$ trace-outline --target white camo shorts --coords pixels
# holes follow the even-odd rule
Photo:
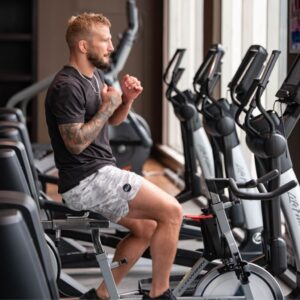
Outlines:
[[[114,166],[105,166],[83,180],[75,187],[62,194],[63,199],[68,207],[75,210],[88,210],[100,213],[101,214],[112,222],[117,222],[128,214],[129,210],[128,201],[134,199],[140,188],[143,180],[142,177],[132,172],[120,169]]]

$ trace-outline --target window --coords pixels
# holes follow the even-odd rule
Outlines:
[[[182,67],[184,67],[185,71],[178,86],[181,90],[190,89],[192,88],[192,79],[202,60],[203,55],[202,51],[203,47],[203,0],[167,0],[165,3],[165,7],[164,11],[166,12],[165,18],[164,45],[165,50],[164,59],[164,68],[167,65],[177,48],[185,48],[186,52],[182,62]],[[180,124],[173,111],[173,107],[167,100],[164,94],[164,123],[163,142],[165,144],[173,149],[182,153],[182,144],[181,139]]]
[[[221,83],[221,95],[227,98],[227,86],[249,46],[253,44],[259,44],[265,47],[270,54],[273,49],[281,50],[281,54],[273,72],[264,97],[267,107],[273,104],[275,93],[282,82],[286,74],[287,50],[287,0],[221,0],[221,43],[225,50],[225,55],[223,61]],[[179,85],[180,89],[192,88],[192,79],[195,72],[198,68],[203,58],[203,19],[205,15],[203,8],[204,1],[213,1],[211,0],[165,0],[164,5],[165,18],[164,31],[164,66],[166,66],[171,57],[175,52],[177,48],[187,48],[186,53],[181,65],[185,70]],[[164,124],[163,143],[178,152],[182,152],[180,126],[179,122],[175,116],[171,105],[164,97]],[[245,138],[241,138],[242,144]]]
[[[269,54],[274,50],[281,50],[281,54],[272,74],[268,86],[265,96],[266,106],[273,104],[275,94],[279,86],[283,80],[286,74],[287,50],[287,19],[287,1],[283,0],[227,0],[222,2],[222,30],[221,34],[222,38],[221,42],[225,50],[224,62],[222,67],[221,90],[221,95],[226,95],[227,86],[243,57],[250,45],[254,44],[258,44],[266,48]]]
[[[222,2],[222,21],[221,43],[225,50],[224,60],[222,68],[221,87],[221,95],[228,97],[227,90],[227,86],[250,45],[254,44],[258,44],[266,48],[269,54],[274,50],[280,50],[281,54],[274,68],[268,85],[263,97],[263,104],[267,108],[273,107],[276,92],[286,76],[287,60],[287,1],[283,0],[227,0]],[[239,132],[242,147],[248,161],[251,161],[252,157],[245,143],[244,133]]]

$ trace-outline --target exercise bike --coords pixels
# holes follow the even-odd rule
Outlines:
[[[240,188],[247,187],[256,187],[278,175],[275,171],[257,180],[252,180],[246,183],[238,184],[232,179],[208,179],[207,184],[211,194],[210,204],[205,213],[207,218],[200,222],[203,231],[208,233],[205,240],[207,250],[204,255],[199,261],[185,276],[174,292],[178,299],[214,299],[222,297],[222,299],[256,299],[260,297],[267,299],[283,299],[281,290],[275,279],[265,270],[258,266],[242,260],[238,248],[232,235],[225,211],[226,206],[234,205],[234,201],[224,205],[218,194],[219,189],[229,188],[234,195],[241,199],[269,199],[285,192],[295,186],[295,182],[291,181],[270,193],[266,192],[255,194],[244,193]],[[22,259],[26,262],[30,262],[34,258],[36,267],[27,263],[29,275],[25,281],[23,269],[25,265],[20,259],[15,265],[15,257],[6,256],[5,261],[2,265],[1,271],[11,274],[7,270],[12,270],[20,275],[12,277],[8,276],[9,282],[1,285],[1,295],[20,297],[25,295],[29,298],[36,297],[58,299],[57,288],[53,280],[55,276],[53,270],[49,264],[51,260],[46,247],[38,215],[38,207],[30,197],[23,194],[5,191],[0,193],[0,235],[3,242],[2,250],[6,253],[13,252],[14,246],[24,249]],[[123,299],[141,299],[140,291],[123,295],[119,294],[113,279],[109,262],[101,243],[100,234],[100,228],[108,226],[106,219],[96,219],[86,220],[87,214],[82,217],[41,221],[44,227],[58,232],[70,228],[78,227],[90,229],[96,251],[96,256],[109,292],[110,299],[114,300]],[[191,283],[201,272],[209,261],[217,257],[222,259],[224,264],[204,275],[197,285],[194,296],[182,296],[184,292]],[[79,213],[68,209],[68,214]],[[11,290],[12,284],[20,288]],[[8,232],[14,233],[14,238],[8,234]],[[215,233],[212,240],[210,233]],[[118,266],[119,262],[115,262],[114,267]],[[26,286],[22,285],[21,282],[26,282]]]

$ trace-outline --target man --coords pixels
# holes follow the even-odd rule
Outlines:
[[[118,169],[115,165],[115,160],[112,154],[108,138],[108,124],[117,125],[125,119],[135,99],[139,96],[143,89],[139,80],[133,76],[125,75],[120,82],[123,96],[114,88],[104,83],[102,69],[108,67],[113,49],[110,31],[110,21],[102,14],[84,13],[70,19],[66,34],[66,38],[70,53],[68,64],[59,71],[48,91],[45,104],[46,116],[49,133],[54,152],[56,164],[59,171],[59,191],[69,207],[78,210],[90,210],[98,212],[115,222],[129,229],[130,233],[119,244],[115,251],[114,260],[127,258],[128,263],[112,270],[117,285],[123,279],[133,265],[141,256],[149,245],[152,258],[152,286],[149,294],[142,299],[176,299],[169,289],[169,278],[172,264],[174,260],[182,217],[182,210],[175,198],[169,195],[145,179],[131,172]],[[80,298],[84,299],[108,299],[108,294],[104,282],[96,290],[92,289]]]

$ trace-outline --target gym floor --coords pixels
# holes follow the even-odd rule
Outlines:
[[[167,177],[164,174],[164,167],[155,160],[151,158],[147,160],[144,166],[144,177],[160,187],[171,195],[175,195],[179,192],[179,188]],[[147,259],[141,258],[123,281],[118,288],[120,293],[124,293],[136,290],[138,289],[138,280],[151,277],[151,260]],[[98,286],[101,279],[101,271],[97,268],[88,268],[84,269],[64,269],[64,271],[77,281],[88,289]],[[195,240],[190,240],[186,241],[179,241],[179,247],[187,249],[197,249],[202,247],[201,241]],[[184,214],[197,214],[199,211],[199,206],[192,201],[187,201],[183,205]],[[57,186],[49,184],[47,187],[47,193],[53,200],[60,201],[60,196],[57,192]],[[174,265],[172,271],[172,275],[182,274],[190,268]],[[282,281],[278,280],[285,295],[289,293],[290,290]],[[112,257],[114,249],[106,247],[106,250],[109,256]],[[83,246],[92,249],[92,244],[87,243],[83,243]]]

